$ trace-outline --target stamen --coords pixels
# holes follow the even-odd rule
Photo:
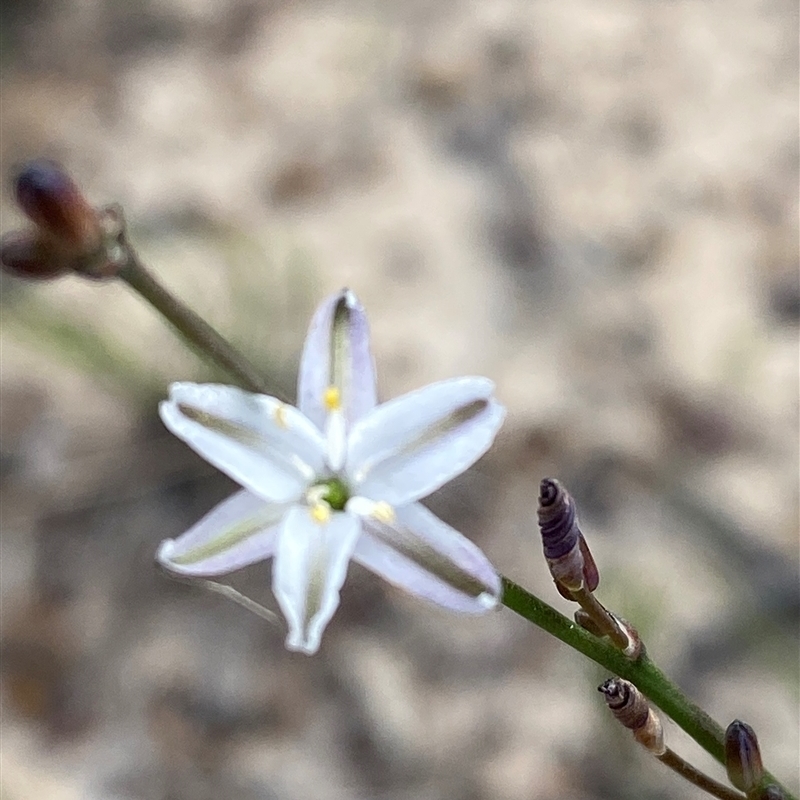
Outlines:
[[[288,429],[288,423],[286,411],[286,406],[283,404],[278,404],[273,411],[273,416],[277,425],[283,429]]]
[[[338,387],[334,386],[330,386],[323,392],[323,403],[328,411],[338,411],[341,407],[341,393]]]
[[[327,486],[323,484],[317,484],[308,488],[305,495],[306,503],[311,507],[312,507],[324,502],[325,496],[328,490]]]
[[[357,496],[349,499],[345,507],[345,511],[363,518],[371,518],[385,525],[393,525],[396,519],[395,509],[388,502],[382,501],[373,501],[363,497]]]
[[[383,524],[389,524],[393,523],[396,517],[393,507],[388,503],[384,501],[377,501],[370,515]]]
[[[325,524],[330,520],[331,514],[331,508],[326,502],[319,502],[310,507],[310,513],[312,520],[316,523],[321,525]]]
[[[328,411],[325,423],[325,434],[327,442],[327,459],[329,467],[337,474],[342,468],[346,457],[347,439],[346,422],[341,404],[341,393],[338,387],[330,386],[323,392],[323,402]]]

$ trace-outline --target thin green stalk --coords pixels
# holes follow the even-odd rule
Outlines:
[[[153,306],[158,311],[200,352],[209,357],[237,380],[244,389],[264,394],[274,394],[274,387],[269,386],[261,375],[236,349],[202,318],[173,296],[144,266],[128,243],[123,241],[125,260],[117,275]]]
[[[618,676],[631,682],[715,759],[724,765],[725,761],[724,742],[725,730],[699,707],[688,699],[660,670],[644,651],[638,660],[632,661],[610,643],[596,637],[537,597],[504,576],[502,604]],[[786,788],[779,784],[787,800],[798,800]],[[779,783],[769,774],[765,779],[773,783]]]

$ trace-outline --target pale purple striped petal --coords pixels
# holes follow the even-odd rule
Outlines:
[[[339,604],[339,591],[345,579],[349,562],[361,529],[361,523],[357,517],[344,513],[332,513],[327,522],[321,523],[312,518],[311,508],[298,505],[289,510],[279,530],[276,554],[273,563],[273,592],[286,618],[289,630],[285,645],[288,649],[313,654],[318,650],[322,634]]]
[[[346,472],[354,492],[376,501],[385,501],[396,506],[402,506],[428,495],[471,466],[490,446],[503,421],[505,410],[492,396],[494,384],[485,378],[462,378],[436,383],[381,405],[355,424],[349,438]]]
[[[174,383],[170,388],[170,399],[160,404],[160,415],[167,428],[208,461],[247,489],[269,502],[283,503],[299,499],[310,482],[325,469],[325,442],[319,430],[298,410],[274,398],[250,393],[233,387],[209,384]]]
[[[277,539],[278,524],[287,510],[286,506],[278,506],[266,503],[246,490],[242,490],[220,503],[191,528],[176,539],[164,540],[159,547],[156,559],[164,567],[172,572],[189,576],[211,576],[225,574],[273,556]]]
[[[348,428],[376,405],[376,384],[374,364],[370,348],[368,324],[365,311],[354,294],[348,289],[330,297],[319,306],[312,320],[305,343],[298,378],[298,405],[301,411],[323,431],[328,411],[323,402],[324,390],[335,386],[340,392],[342,407]]]
[[[353,559],[386,580],[410,593],[454,611],[469,613],[482,613],[496,606],[501,593],[501,583],[498,574],[480,549],[460,533],[445,523],[418,502],[396,510],[396,520],[392,525],[383,524],[373,519],[363,520],[364,531],[353,554]]]

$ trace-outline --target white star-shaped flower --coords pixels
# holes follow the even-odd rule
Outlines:
[[[203,577],[219,575],[273,557],[273,591],[288,623],[287,648],[311,654],[318,650],[322,634],[339,603],[339,593],[351,559],[405,590],[456,611],[478,613],[496,606],[501,590],[500,578],[480,549],[417,502],[471,466],[489,448],[504,418],[504,409],[493,397],[493,382],[474,376],[439,382],[376,406],[376,383],[365,312],[352,292],[345,291],[327,299],[315,313],[305,344],[299,375],[297,409],[274,398],[223,385],[175,383],[160,408],[161,418],[170,431],[243,487],[177,539],[163,541],[156,556],[160,564],[176,574]]]

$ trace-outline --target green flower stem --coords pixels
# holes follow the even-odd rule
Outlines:
[[[172,295],[144,266],[133,249],[127,242],[123,234],[119,242],[124,252],[123,261],[117,275],[156,309],[201,353],[210,358],[238,381],[243,388],[253,392],[274,395],[275,389],[267,384],[256,368],[252,365],[223,337],[197,314]]]
[[[610,643],[593,635],[543,601],[504,576],[502,604],[618,676],[631,682],[717,761],[724,765],[725,761],[724,740],[725,730],[704,711],[692,702],[665,676],[644,651],[637,660],[632,661]],[[798,800],[779,783],[786,800]],[[765,782],[778,783],[771,775],[766,775]]]

